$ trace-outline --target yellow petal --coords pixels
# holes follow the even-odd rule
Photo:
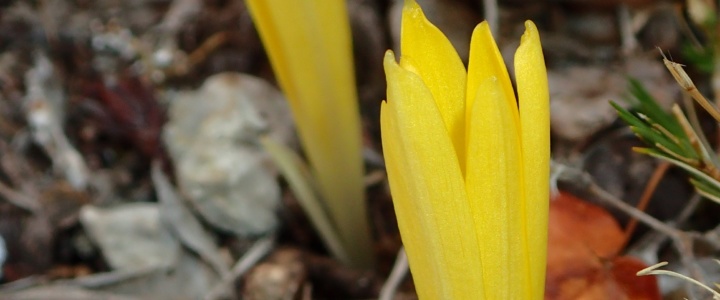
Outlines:
[[[463,179],[451,139],[444,127],[442,118],[431,93],[419,76],[398,66],[392,53],[387,51],[384,62],[388,86],[387,95],[389,100],[381,107],[381,128],[384,154],[392,194],[399,225],[418,293],[421,299],[482,299],[482,276],[478,244],[474,231]]]
[[[355,266],[366,267],[371,266],[372,254],[364,194],[360,120],[353,71],[349,22],[344,1],[328,0],[300,1],[268,0],[248,0],[247,3],[271,61],[280,85],[288,99],[296,121],[298,132],[331,215]]]
[[[482,260],[485,296],[488,299],[533,299],[527,297],[528,268],[524,255],[525,248],[521,210],[522,197],[521,168],[521,152],[518,132],[519,126],[513,119],[513,111],[517,109],[507,98],[499,80],[491,76],[478,86],[470,121],[469,130],[466,182],[468,198],[475,221],[475,229],[480,243],[480,255]]]
[[[460,159],[461,169],[464,165],[465,113],[465,97],[466,71],[456,51],[449,41],[441,31],[427,20],[418,4],[413,0],[406,0],[403,9],[401,36],[401,66],[419,75],[432,94],[442,117],[444,124],[452,139],[454,147]]]
[[[549,94],[547,76],[539,35],[536,27],[531,21],[525,21],[526,31],[521,40],[521,44],[515,55],[515,65],[518,95],[520,106],[521,134],[523,154],[523,168],[525,191],[525,207],[526,233],[528,240],[528,257],[531,267],[531,277],[532,299],[542,299],[544,288],[547,247],[547,234],[549,193],[550,128]]]
[[[503,90],[507,101],[511,101],[510,105],[515,108],[517,105],[509,75],[501,54],[492,35],[491,29],[486,21],[477,25],[473,32],[470,47],[470,54],[468,68],[468,80],[466,96],[466,115],[469,119],[472,112],[473,102],[475,100],[479,86],[491,77],[497,78],[499,84]],[[513,110],[512,115],[516,123],[520,124],[517,110]]]

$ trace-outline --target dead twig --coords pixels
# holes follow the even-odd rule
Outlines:
[[[493,36],[496,36],[499,31],[499,10],[497,0],[483,0],[483,9],[486,20],[490,26]]]
[[[557,172],[556,176],[559,183],[567,185],[573,190],[583,193],[587,193],[601,201],[616,207],[630,216],[642,222],[655,230],[672,237],[679,235],[680,231],[652,217],[617,198],[596,184],[591,176],[587,173],[579,169],[553,162],[551,167]]]
[[[177,33],[185,23],[199,14],[202,8],[202,2],[198,0],[174,0],[161,22],[158,26],[164,34],[171,36]]]
[[[629,56],[636,51],[639,47],[639,43],[635,35],[635,31],[633,27],[633,19],[631,15],[630,9],[627,4],[623,4],[618,5],[617,12],[618,20],[621,38],[621,47],[623,55]]]
[[[381,290],[378,300],[390,300],[394,299],[394,297],[400,284],[406,276],[409,270],[409,265],[406,253],[402,247],[398,252],[396,259],[391,272]]]
[[[254,266],[274,248],[275,242],[275,237],[271,235],[259,240],[239,259],[230,272],[222,277],[221,281],[214,286],[202,299],[211,300],[219,299],[223,296],[224,292],[231,288],[236,280],[243,275]]]
[[[215,50],[226,43],[229,38],[229,32],[222,31],[213,34],[205,40],[203,42],[199,47],[191,52],[188,56],[187,61],[190,68],[193,68],[199,64],[203,61]]]
[[[27,196],[14,190],[10,187],[0,181],[0,195],[4,198],[10,203],[16,206],[29,212],[34,214],[40,211],[41,207],[38,201],[32,197]]]
[[[651,198],[660,182],[669,168],[670,164],[666,162],[661,162],[656,168],[646,186],[637,205],[637,209],[643,211],[647,208]],[[637,219],[632,218],[629,222],[624,231],[624,237],[623,248],[629,241],[637,225]]]
[[[186,75],[208,58],[209,55],[219,48],[227,43],[230,37],[229,33],[225,31],[215,33],[203,41],[201,45],[186,56],[183,57],[168,70],[167,70],[165,75],[174,76],[182,76]],[[175,46],[174,45],[167,51],[174,51]]]
[[[38,54],[33,68],[27,71],[25,75],[25,80],[28,90],[24,98],[26,116],[34,141],[41,146],[52,160],[54,169],[61,173],[74,188],[81,190],[86,188],[90,179],[90,172],[81,155],[70,142],[62,129],[62,124],[64,117],[63,107],[65,100],[65,95],[55,74],[54,66],[44,54]]]

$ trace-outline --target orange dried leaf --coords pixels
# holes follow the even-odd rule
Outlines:
[[[638,277],[634,274],[646,266],[638,260],[630,257],[617,257],[623,242],[623,232],[613,217],[604,209],[579,199],[566,193],[562,193],[550,203],[548,242],[548,263],[545,299],[561,300],[568,299],[584,299],[588,300],[601,299],[645,299],[650,300],[661,299],[655,277]]]

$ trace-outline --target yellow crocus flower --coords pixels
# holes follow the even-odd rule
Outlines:
[[[361,149],[361,129],[353,67],[350,28],[345,1],[331,0],[296,1],[274,0],[248,0],[247,4],[269,57],[281,88],[287,97],[296,122],[298,132],[327,208],[330,218],[342,240],[352,266],[371,268],[373,255],[366,210]]]
[[[519,106],[506,68],[488,25],[484,22],[477,26],[472,34],[468,72],[446,37],[426,19],[421,9],[414,0],[406,0],[403,8],[401,38],[401,57],[398,65],[391,50],[386,53],[384,63],[387,80],[387,101],[382,103],[381,116],[382,139],[390,185],[401,234],[418,294],[423,299],[542,299],[545,279],[549,186],[549,96],[546,71],[538,31],[532,21],[525,22],[526,30],[515,56],[515,66]]]

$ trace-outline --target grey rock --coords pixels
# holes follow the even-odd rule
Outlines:
[[[257,143],[259,136],[267,134],[279,141],[288,143],[294,138],[292,123],[287,105],[279,91],[262,80],[251,76],[233,73],[222,73],[208,78],[199,90],[183,93],[170,103],[170,121],[164,129],[164,140],[175,163],[179,186],[182,191],[207,222],[219,229],[242,236],[265,234],[275,228],[278,223],[275,211],[280,199],[280,191],[273,171],[265,165],[266,156]]]
[[[102,208],[89,205],[82,207],[80,214],[80,221],[90,237],[99,247],[111,268],[118,270],[132,270],[153,267],[165,267],[173,265],[179,256],[181,248],[180,244],[160,221],[158,205],[151,203],[134,203],[108,208]]]

